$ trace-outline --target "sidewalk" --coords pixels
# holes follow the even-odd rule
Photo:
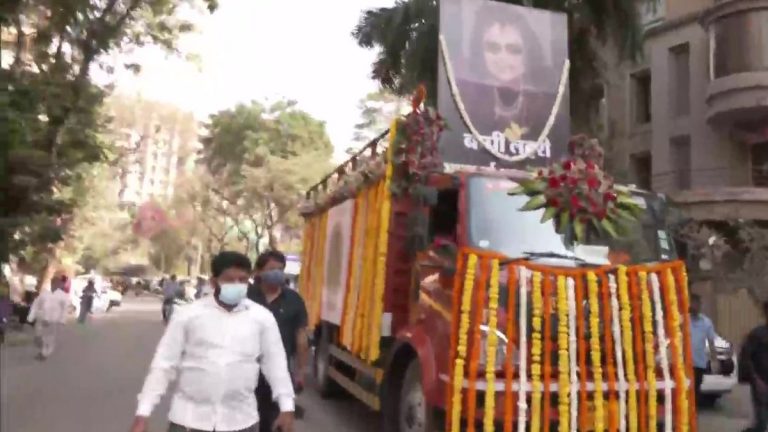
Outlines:
[[[739,385],[729,394],[725,396],[717,403],[715,407],[706,409],[699,409],[699,432],[740,432],[751,424],[752,412],[749,390],[748,386],[744,385]]]

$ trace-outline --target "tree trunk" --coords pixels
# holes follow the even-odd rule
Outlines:
[[[46,264],[38,274],[38,278],[36,286],[36,292],[41,292],[45,289],[50,289],[50,282],[56,271],[58,263],[58,248],[55,246],[51,246],[46,253]]]

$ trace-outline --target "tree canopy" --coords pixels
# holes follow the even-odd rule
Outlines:
[[[371,67],[371,76],[385,88],[403,96],[412,94],[419,84],[427,86],[428,104],[435,106],[437,95],[438,49],[438,0],[398,0],[394,6],[369,9],[362,13],[352,35],[361,47],[377,50],[377,57]],[[587,124],[589,119],[578,118],[590,113],[582,107],[596,102],[596,92],[601,74],[599,64],[601,45],[608,43],[619,48],[619,54],[624,58],[634,59],[641,51],[642,33],[636,0],[584,0],[580,1],[560,0],[497,0],[503,3],[518,4],[567,13],[569,29],[569,51],[572,64],[570,78],[572,112],[575,124]],[[641,0],[651,2],[656,0]]]

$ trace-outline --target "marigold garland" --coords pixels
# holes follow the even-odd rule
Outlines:
[[[453,393],[451,409],[451,432],[459,432],[461,425],[462,389],[464,378],[464,372],[467,354],[468,335],[470,323],[470,314],[472,305],[473,293],[475,282],[475,274],[478,259],[475,254],[469,254],[465,274],[461,305],[461,315],[458,335],[457,354],[454,365],[453,386]]]
[[[683,311],[684,325],[685,330],[690,329],[690,316],[687,312],[689,309],[689,290],[687,273],[684,265],[680,265],[679,271],[676,273],[679,280],[678,285],[681,302],[681,310]],[[695,391],[693,383],[693,365],[692,350],[690,332],[683,332],[684,340],[684,347],[685,367],[687,379],[686,385],[688,390],[688,401],[695,401]],[[689,424],[691,432],[697,432],[696,411],[696,403],[689,403]]]
[[[549,430],[550,421],[551,399],[551,389],[550,389],[552,373],[552,331],[553,303],[552,274],[547,273],[543,275],[544,279],[543,287],[544,305],[544,327],[543,336],[544,340],[543,363],[543,403],[542,424],[544,430]]]
[[[579,392],[579,401],[578,412],[579,426],[580,430],[586,430],[587,410],[587,355],[588,349],[586,345],[586,331],[585,326],[586,322],[584,310],[583,306],[584,302],[584,278],[581,276],[576,279],[576,297],[578,358]]]
[[[392,155],[395,147],[394,143],[396,139],[398,123],[397,119],[392,121],[389,134],[390,142],[387,151],[386,174],[382,185],[383,189],[381,193],[381,206],[379,218],[376,264],[376,272],[374,282],[374,290],[371,333],[371,340],[368,357],[369,361],[376,361],[380,355],[380,341],[384,308],[384,292],[386,284],[387,260],[390,218],[391,214],[391,194],[390,187],[392,180],[393,172]]]
[[[354,325],[353,312],[357,294],[355,281],[359,272],[358,266],[361,262],[360,249],[362,245],[360,228],[364,226],[363,215],[361,211],[361,199],[358,195],[354,200],[353,210],[352,227],[349,246],[350,250],[349,259],[349,263],[347,271],[347,280],[342,313],[342,321],[340,327],[340,340],[342,345],[348,349],[351,349],[351,340],[352,326]]]
[[[518,320],[515,316],[517,291],[517,268],[510,264],[507,268],[508,281],[507,283],[508,301],[506,317],[507,321],[506,326],[506,334],[508,339],[506,349],[507,357],[505,360],[505,399],[504,422],[504,432],[512,432],[513,428],[513,415],[515,403],[513,389],[513,378],[514,372],[513,353],[516,343],[516,331],[515,324]]]
[[[617,396],[616,372],[614,362],[614,346],[611,322],[612,322],[612,312],[610,298],[608,277],[604,271],[599,274],[601,287],[601,305],[604,334],[604,341],[605,345],[603,351],[605,357],[606,369],[606,377],[608,384],[608,390],[609,394],[608,399],[608,430],[611,432],[616,432],[618,428],[618,418],[616,398]]]
[[[318,236],[316,257],[315,264],[316,265],[314,273],[313,282],[311,297],[310,323],[313,327],[320,321],[321,311],[322,289],[325,283],[326,249],[327,228],[328,212],[324,212],[320,218],[320,222],[318,228]]]
[[[477,399],[476,395],[477,391],[476,385],[478,381],[479,360],[482,342],[482,335],[480,327],[483,323],[483,318],[485,307],[485,300],[486,288],[488,281],[488,262],[486,258],[480,260],[480,271],[478,281],[478,286],[475,287],[475,305],[473,325],[473,331],[470,356],[470,361],[468,367],[468,378],[469,384],[467,392],[467,410],[466,417],[469,419],[475,419]],[[475,432],[475,421],[469,421],[467,432]],[[487,364],[489,359],[485,359]]]
[[[520,295],[519,322],[519,359],[520,365],[518,399],[518,432],[526,432],[527,401],[526,388],[528,380],[527,375],[527,331],[528,315],[527,311],[528,305],[528,289],[529,271],[524,267],[520,267],[520,278],[519,291]]]
[[[496,377],[495,362],[498,342],[497,329],[498,324],[497,319],[499,296],[499,260],[495,259],[491,261],[491,278],[488,299],[488,326],[486,368],[486,380],[487,382],[485,395],[484,414],[484,432],[495,432],[494,421],[496,392],[492,389],[495,389],[495,375]]]
[[[621,318],[617,293],[617,283],[614,275],[609,275],[609,283],[611,307],[612,312],[611,317],[611,321],[613,337],[615,341],[615,353],[617,368],[618,383],[619,405],[618,423],[619,432],[626,432],[627,388],[627,384],[624,371],[624,359],[622,353],[622,341]]]
[[[567,295],[569,319],[568,321],[569,343],[569,359],[570,381],[570,432],[576,432],[579,424],[579,399],[580,395],[579,380],[577,370],[578,343],[577,338],[577,318],[576,295],[576,283],[573,277],[568,277],[567,282]]]
[[[362,281],[360,289],[360,296],[358,301],[353,348],[353,352],[364,359],[367,357],[368,335],[371,305],[372,290],[374,282],[376,244],[378,240],[378,218],[380,205],[379,194],[382,189],[381,181],[375,185],[368,188],[367,193],[366,231],[364,251]]]
[[[449,378],[446,383],[446,407],[449,408],[453,406],[453,378],[455,370],[455,361],[457,354],[458,337],[460,324],[463,281],[461,277],[455,277],[454,282],[452,298],[452,315],[453,319],[451,325],[451,344],[450,357],[449,366]],[[457,255],[457,275],[464,275],[464,269],[468,256],[463,250]],[[452,415],[446,415],[446,431],[452,431]]]
[[[664,406],[665,420],[664,424],[666,432],[672,432],[672,426],[675,420],[672,415],[672,384],[670,376],[670,370],[667,349],[668,340],[666,335],[665,326],[664,310],[661,297],[659,280],[657,273],[651,273],[651,286],[655,308],[656,320],[656,330],[659,342],[659,353],[662,372],[664,383]],[[656,406],[651,406],[654,412],[652,418],[656,418]],[[655,428],[657,423],[650,423]]]
[[[570,388],[569,345],[569,333],[568,329],[569,317],[568,301],[566,281],[566,277],[562,275],[557,275],[557,305],[558,327],[557,337],[558,357],[558,371],[559,375],[558,386],[558,411],[559,419],[558,430],[561,432],[568,432],[570,424],[569,416],[570,412],[569,400]]]
[[[594,394],[595,419],[594,432],[603,432],[605,428],[605,414],[602,365],[601,358],[600,333],[600,310],[598,296],[598,288],[597,277],[595,273],[591,271],[587,273],[588,289],[589,314],[590,328],[590,352],[592,364],[592,372],[595,390]]]
[[[634,346],[635,359],[637,366],[636,370],[638,382],[638,386],[641,390],[639,393],[638,416],[640,431],[644,432],[648,430],[647,403],[647,386],[643,340],[641,316],[642,309],[637,278],[637,273],[633,272],[630,276],[630,289],[632,306],[632,310],[640,312],[632,315],[633,322],[632,325],[638,330],[633,334],[634,338],[633,344]]]
[[[531,352],[531,383],[532,387],[531,402],[531,431],[539,431],[541,426],[541,409],[542,389],[541,385],[542,369],[542,331],[543,309],[542,286],[542,274],[538,271],[533,273],[532,302],[532,329]]]
[[[677,404],[677,411],[676,415],[679,432],[688,432],[689,428],[688,407],[688,401],[686,387],[686,374],[683,354],[682,350],[683,342],[682,321],[676,291],[675,278],[671,269],[667,269],[664,273],[664,292],[666,296],[666,302],[668,306],[669,316],[668,324],[670,329],[671,339],[672,354],[674,358],[675,372],[675,396]]]
[[[622,337],[622,342],[626,367],[626,372],[628,384],[628,422],[629,432],[638,432],[638,415],[637,386],[635,366],[634,361],[633,338],[633,333],[631,321],[631,309],[629,293],[629,288],[627,268],[623,266],[619,266],[618,273],[618,282],[619,294]]]
[[[647,398],[648,410],[648,422],[651,427],[657,423],[657,387],[656,383],[654,341],[653,315],[649,293],[648,280],[648,276],[646,272],[639,272],[638,274],[641,303],[642,330],[644,338],[644,345],[646,365]]]

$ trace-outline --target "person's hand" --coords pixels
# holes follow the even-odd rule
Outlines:
[[[147,426],[147,419],[146,417],[136,416],[130,430],[130,432],[146,432]]]
[[[710,363],[710,366],[712,374],[716,375],[720,373],[720,361],[716,359],[712,359]]]
[[[301,393],[303,390],[305,386],[305,382],[303,374],[299,373],[294,379],[294,389],[297,394]]]
[[[273,424],[272,429],[273,432],[294,432],[294,412],[281,412],[278,417]]]

